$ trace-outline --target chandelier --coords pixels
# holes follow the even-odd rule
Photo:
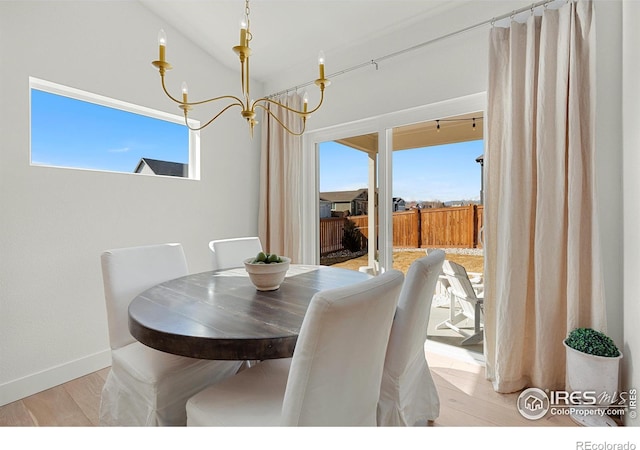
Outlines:
[[[289,133],[297,136],[302,135],[305,129],[307,117],[319,109],[323,102],[325,87],[331,83],[325,78],[324,69],[325,58],[323,52],[319,53],[318,61],[319,69],[319,77],[314,83],[320,88],[320,99],[318,104],[314,109],[308,110],[308,96],[305,91],[303,98],[303,110],[297,110],[265,96],[254,101],[250,96],[249,59],[251,52],[249,44],[253,37],[250,31],[249,9],[249,0],[245,0],[245,12],[240,21],[240,44],[233,47],[233,51],[239,56],[241,68],[241,76],[242,98],[232,95],[226,95],[199,101],[188,101],[188,86],[184,81],[181,88],[182,92],[182,100],[176,98],[169,93],[165,84],[165,72],[173,67],[165,60],[167,38],[163,29],[158,33],[159,55],[159,60],[151,62],[159,71],[161,79],[162,88],[167,96],[179,106],[184,112],[186,126],[190,129],[195,131],[203,129],[231,108],[237,106],[241,108],[241,116],[247,121],[252,137],[254,126],[258,123],[256,119],[256,109],[260,108],[264,110],[284,128]],[[195,106],[224,100],[230,102],[202,126],[195,128],[191,127],[188,122],[188,112]],[[289,128],[270,110],[269,105],[274,105],[296,114],[301,120],[302,124],[300,132],[293,131]]]

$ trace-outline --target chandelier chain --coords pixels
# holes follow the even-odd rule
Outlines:
[[[247,40],[251,42],[252,36],[252,35],[250,31],[250,20],[249,15],[250,17],[250,11],[249,0],[245,0],[245,16],[247,23],[247,35],[248,33]]]

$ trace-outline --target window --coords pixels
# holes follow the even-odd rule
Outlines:
[[[393,154],[400,137],[394,132],[396,128],[429,121],[434,126],[436,120],[464,115],[471,111],[480,112],[486,108],[486,93],[479,93],[459,98],[385,114],[367,119],[362,119],[349,123],[340,124],[306,133],[303,142],[303,169],[305,184],[303,191],[301,230],[303,236],[312,236],[303,240],[301,261],[305,263],[318,263],[320,259],[318,243],[320,239],[318,196],[320,155],[320,147],[323,142],[348,140],[351,136],[376,136],[378,157],[375,162],[375,171],[372,166],[369,173],[377,175],[377,198],[378,214],[372,214],[377,220],[375,227],[377,236],[378,262],[382,269],[391,268],[393,263],[393,219],[392,215],[393,167]],[[480,132],[481,128],[476,127],[477,139],[481,139]],[[372,143],[372,139],[364,138],[364,142]],[[444,139],[445,133],[443,129],[439,136]],[[400,147],[411,148],[406,142]],[[470,132],[474,133],[472,127],[466,127]],[[396,194],[405,200],[404,194]],[[482,171],[476,164],[476,171]],[[434,134],[438,135],[437,126]]]
[[[182,117],[116,100],[30,77],[31,131],[31,164],[35,166],[48,166],[92,170],[156,175],[199,179],[199,132],[192,131],[187,128]],[[198,121],[190,120],[191,127],[199,127]]]

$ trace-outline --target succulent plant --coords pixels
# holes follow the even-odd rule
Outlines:
[[[566,345],[578,351],[595,356],[610,357],[618,357],[620,353],[617,347],[611,338],[607,336],[603,333],[590,328],[577,328],[570,332],[565,341]]]
[[[257,264],[268,264],[279,263],[283,262],[280,256],[274,253],[269,254],[264,252],[259,252],[256,256],[250,263]]]

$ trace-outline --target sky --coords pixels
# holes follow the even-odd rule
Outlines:
[[[189,133],[186,126],[38,90],[31,89],[31,160],[33,164],[133,173],[142,157],[176,162],[188,163],[189,155],[188,149]],[[442,201],[479,199],[481,167],[474,160],[483,153],[483,140],[399,151],[393,154],[393,196],[409,201],[438,200]],[[334,142],[325,142],[320,145],[320,192],[353,190],[368,187],[368,158],[365,153]]]
[[[31,160],[33,164],[124,172],[133,172],[142,157],[175,162],[188,163],[189,153],[189,134],[186,126],[157,119],[38,90],[31,89]]]
[[[484,153],[483,140],[477,140],[468,142],[397,151],[393,152],[393,197],[400,197],[406,201],[423,201],[438,200],[442,201],[463,200],[479,200],[481,185],[481,165],[474,160]],[[335,142],[325,142],[320,145],[320,192],[351,190],[368,187],[368,156],[363,152]]]

